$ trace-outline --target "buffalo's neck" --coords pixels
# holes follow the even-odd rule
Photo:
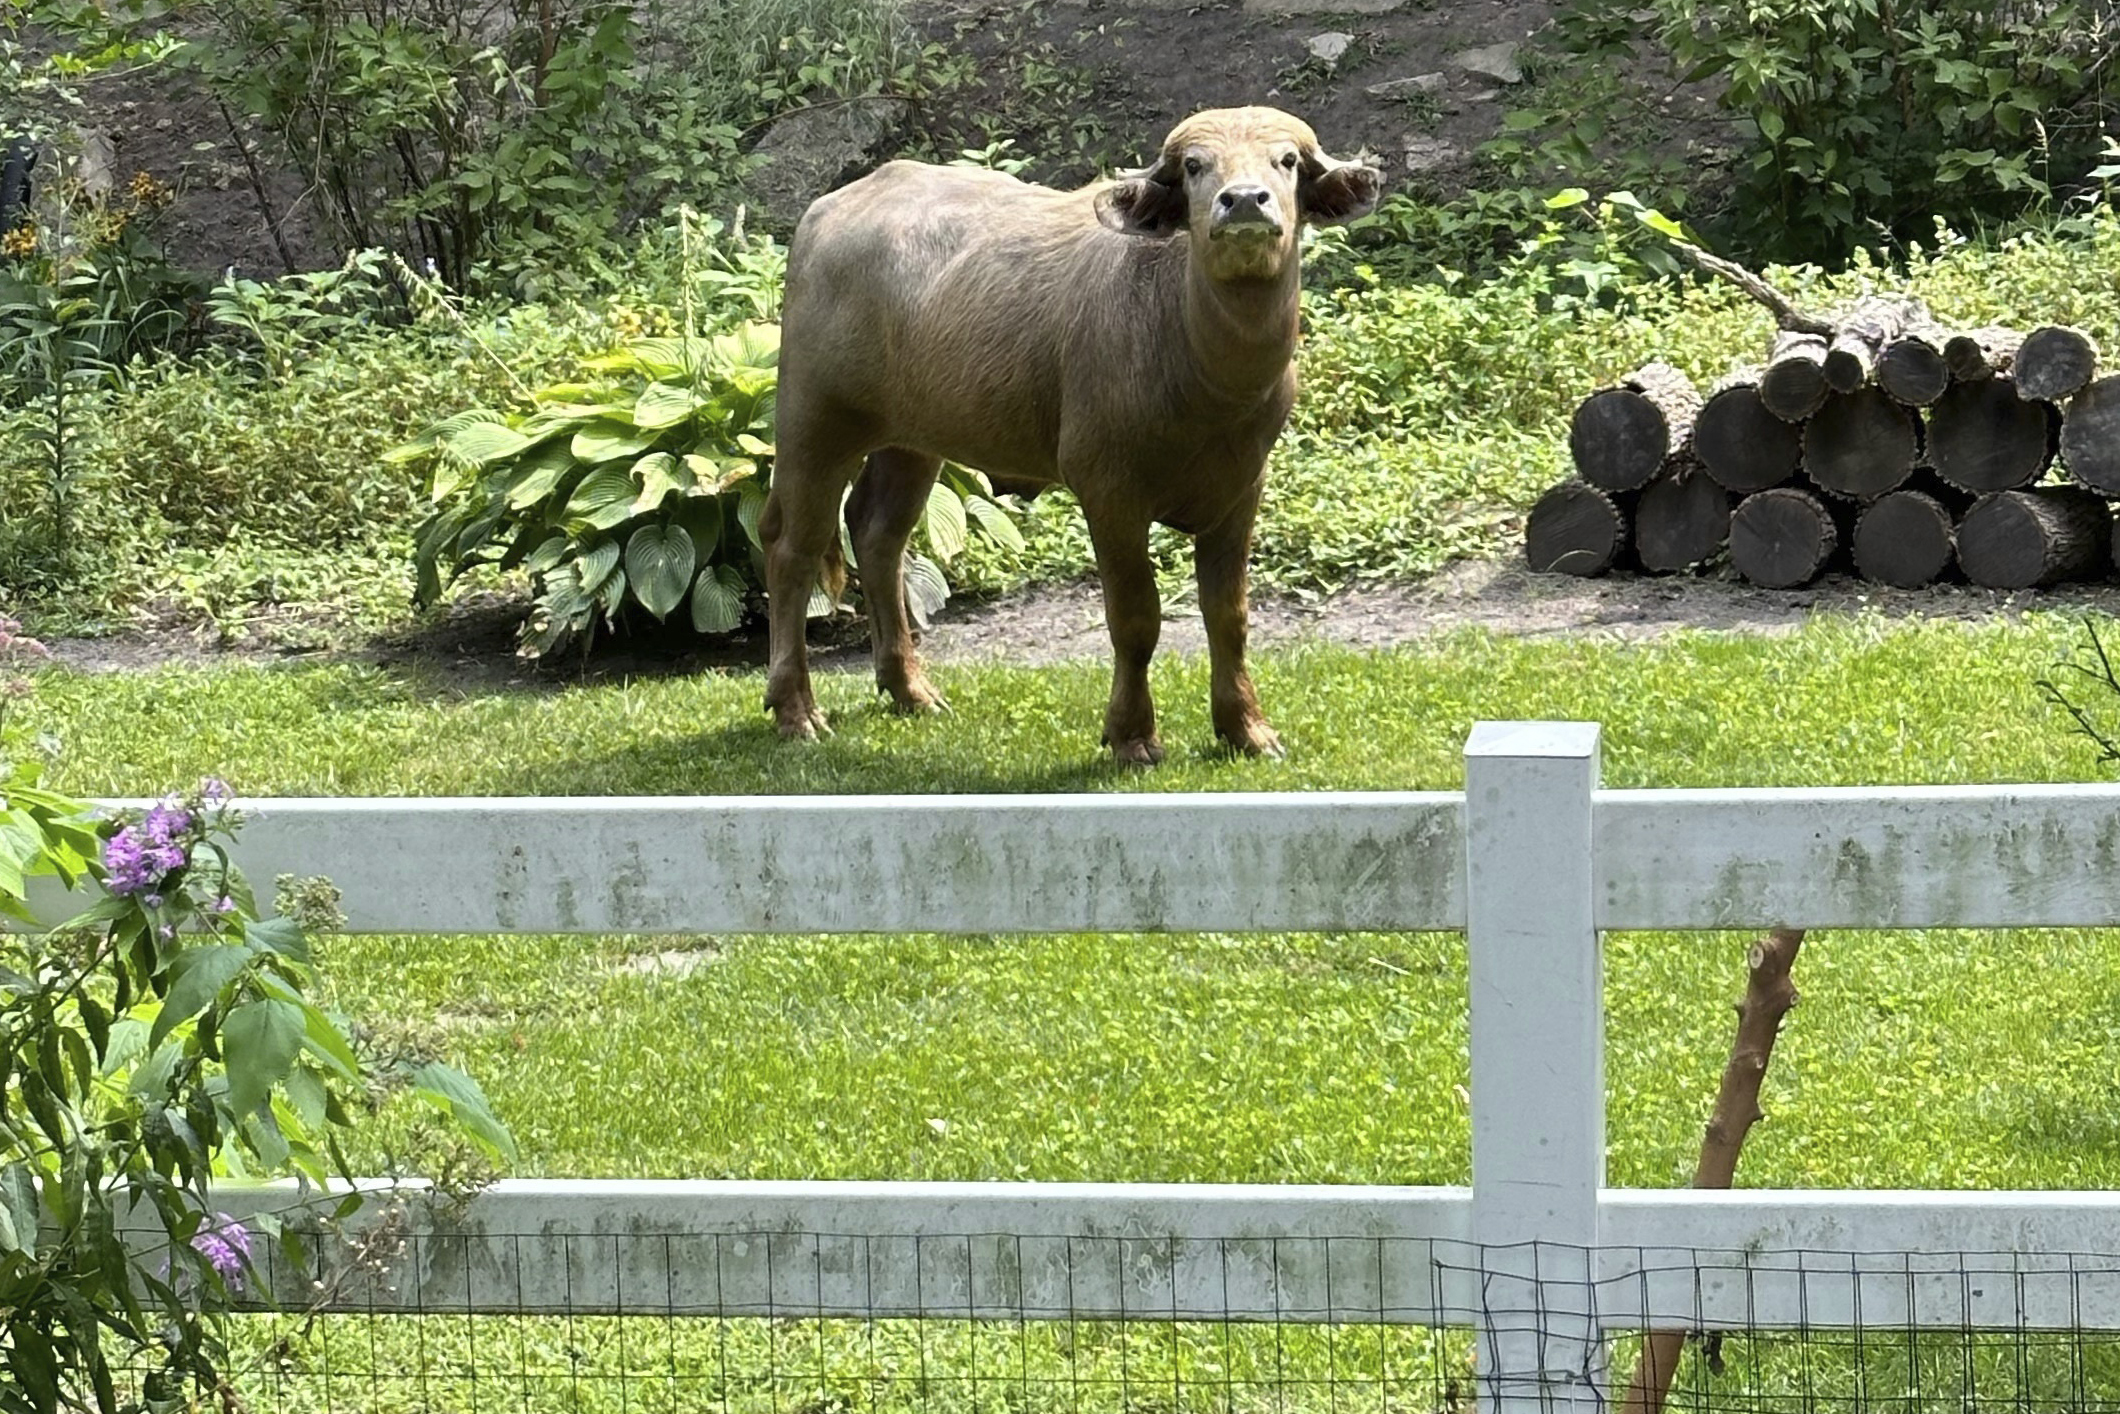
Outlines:
[[[1199,379],[1218,396],[1237,403],[1261,399],[1280,386],[1296,347],[1300,319],[1299,272],[1293,259],[1282,276],[1266,280],[1218,281],[1210,277],[1199,260],[1184,260],[1183,313],[1187,347]]]

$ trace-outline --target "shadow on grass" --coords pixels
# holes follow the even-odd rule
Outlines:
[[[492,773],[488,784],[495,793],[545,796],[663,794],[742,795],[1068,793],[1125,789],[1142,776],[1116,765],[1097,744],[1093,728],[1085,732],[1079,750],[1035,757],[991,758],[978,751],[978,722],[954,715],[937,719],[934,730],[912,737],[884,728],[893,716],[880,699],[857,709],[836,712],[834,734],[816,742],[783,742],[762,709],[754,721],[717,724],[691,736],[650,738],[617,751],[544,760]]]

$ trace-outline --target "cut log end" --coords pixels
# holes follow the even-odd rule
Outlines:
[[[2060,436],[2060,454],[2072,478],[2106,495],[2120,496],[2120,376],[2109,376],[2090,383],[2069,400]]]
[[[1952,380],[1959,382],[1975,382],[1997,374],[2009,372],[2024,335],[1997,325],[1952,336],[1946,341],[1943,352]]]
[[[1910,589],[1932,584],[1950,570],[1954,557],[1953,517],[1949,509],[1934,497],[1915,490],[1899,490],[1882,497],[1864,510],[1852,534],[1852,553],[1857,570],[1863,577],[1891,586]]]
[[[1549,490],[1533,507],[1527,518],[1525,537],[1527,559],[1534,572],[1595,576],[1613,567],[1627,541],[1627,516],[1613,497],[1579,480],[1568,480]]]
[[[1822,405],[1829,390],[1823,368],[1828,350],[1827,340],[1815,335],[1786,332],[1779,336],[1759,383],[1759,393],[1766,410],[1787,422],[1802,422]]]
[[[1875,376],[1877,384],[1896,401],[1911,407],[1926,407],[1938,400],[1950,386],[1950,372],[1944,356],[1928,338],[1910,336],[1895,340],[1880,353]]]
[[[1803,429],[1804,467],[1819,487],[1840,496],[1868,500],[1897,488],[1911,474],[1920,451],[1920,430],[1917,415],[1898,404],[1880,389],[1866,387],[1857,393],[1833,395]]]
[[[1713,557],[1727,541],[1732,509],[1731,497],[1721,484],[1695,467],[1690,475],[1665,475],[1643,492],[1634,512],[1634,550],[1639,567],[1650,572],[1674,572],[1698,565]]]
[[[2020,397],[2050,402],[2065,398],[2084,388],[2095,377],[2098,353],[2095,343],[2083,331],[2063,326],[2043,326],[2026,335],[2015,356],[2012,372]]]
[[[1703,408],[1695,424],[1694,450],[1709,475],[1730,492],[1748,494],[1784,484],[1796,477],[1802,454],[1802,435],[1800,427],[1772,414],[1765,406],[1757,384],[1739,382],[1719,390]]]
[[[2102,575],[2112,562],[2112,514],[2102,498],[2078,486],[2049,486],[1997,493],[1983,498],[1968,511],[1956,534],[1959,561],[1968,578],[1982,586],[2001,589],[2027,589]]]
[[[2050,463],[2056,444],[2057,415],[2051,405],[2021,398],[2011,377],[1998,375],[1952,386],[1930,411],[1928,422],[1928,461],[1945,480],[1970,492],[1985,493],[2019,488],[2035,481]]]
[[[1732,515],[1730,550],[1732,564],[1745,579],[1767,588],[1795,588],[1810,582],[1823,572],[1839,543],[1838,526],[1821,497],[1798,488],[1782,487],[1758,493],[1743,500]]]

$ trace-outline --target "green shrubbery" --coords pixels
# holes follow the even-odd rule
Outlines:
[[[295,1273],[310,1268],[305,1237],[362,1206],[361,1196],[327,1200],[332,1211],[232,1218],[211,1209],[209,1184],[230,1177],[354,1178],[342,1160],[341,1139],[389,1093],[403,1091],[450,1115],[490,1156],[512,1156],[512,1141],[468,1076],[435,1060],[356,1044],[343,1020],[314,1003],[311,934],[336,922],[336,895],[326,881],[284,880],[278,916],[267,917],[226,848],[239,824],[227,785],[209,778],[195,792],[108,819],[44,785],[44,750],[8,719],[32,683],[16,671],[44,652],[0,615],[0,915],[9,922],[0,944],[0,1176],[0,1411],[12,1414],[183,1410],[224,1387],[230,1361],[222,1320],[239,1292],[298,1302],[307,1292],[274,1292],[262,1282],[275,1246]],[[29,906],[29,884],[49,880],[83,891],[90,907],[54,930]],[[115,1375],[129,1366],[138,1391],[120,1390]]]

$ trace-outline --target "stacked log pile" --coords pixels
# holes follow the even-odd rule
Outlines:
[[[1535,570],[1590,575],[1621,568],[1666,574],[1726,559],[1739,575],[1761,586],[1794,589],[1837,567],[1897,588],[1916,588],[1956,575],[1988,587],[2016,589],[2105,577],[2116,563],[2113,501],[2120,500],[2120,371],[2100,377],[2098,347],[2088,334],[2072,328],[1946,330],[1916,300],[1872,297],[1820,318],[1800,314],[1755,276],[1689,248],[1697,263],[1736,280],[1774,309],[1782,326],[1761,364],[1733,369],[1704,394],[1668,363],[1650,363],[1583,401],[1573,419],[1569,443],[1576,474],[1541,497],[1526,520],[1526,554]]]

